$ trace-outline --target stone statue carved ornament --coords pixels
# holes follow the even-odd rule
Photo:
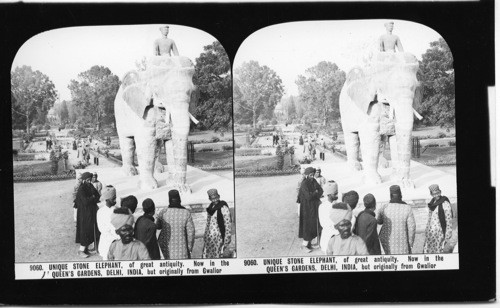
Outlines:
[[[195,105],[195,88],[192,82],[195,67],[189,58],[182,56],[153,56],[148,61],[146,71],[140,71],[132,70],[125,74],[114,103],[116,123],[122,156],[122,168],[126,175],[136,175],[137,171],[134,165],[134,154],[137,154],[138,168],[141,190],[151,190],[157,188],[158,184],[154,176],[154,172],[163,172],[163,167],[158,160],[162,144],[165,145],[168,172],[167,186],[182,192],[190,192],[189,186],[186,182],[187,158],[187,141],[190,125],[190,118],[197,123],[188,110]]]
[[[407,52],[397,53],[380,52],[374,54],[368,64],[363,67],[355,67],[348,72],[345,83],[341,91],[339,101],[342,127],[344,134],[348,163],[353,169],[358,170],[364,169],[365,183],[376,184],[381,183],[381,178],[377,170],[382,147],[381,140],[384,133],[384,109],[388,103],[390,117],[395,129],[395,140],[390,141],[393,172],[392,179],[400,181],[403,187],[414,187],[413,183],[410,177],[410,164],[412,139],[413,119],[414,114],[420,117],[413,108],[414,100],[421,99],[419,84],[416,77],[418,66],[418,62],[415,56]],[[361,150],[363,166],[360,165],[358,151]],[[377,94],[378,102],[373,100]]]

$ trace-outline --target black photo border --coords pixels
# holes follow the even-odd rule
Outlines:
[[[0,26],[3,54],[0,71],[2,107],[1,122],[3,127],[2,144],[11,145],[10,74],[12,62],[17,51],[29,38],[41,32],[59,28],[77,26],[147,24],[163,23],[184,25],[207,31],[222,43],[232,63],[238,48],[247,36],[264,27],[286,22],[324,20],[397,19],[418,22],[439,32],[449,45],[453,53],[456,82],[457,185],[459,210],[460,270],[393,272],[289,274],[179,277],[162,277],[103,279],[79,279],[24,281],[14,280],[14,209],[11,154],[8,147],[1,151],[0,162],[1,189],[3,200],[0,210],[0,241],[2,249],[0,256],[0,303],[22,305],[49,304],[175,304],[236,303],[307,303],[428,302],[452,302],[489,301],[495,299],[495,239],[495,189],[490,186],[489,127],[487,87],[494,86],[494,1],[473,2],[420,2],[340,3],[336,2],[274,3],[243,3],[111,4],[20,4],[0,4]]]

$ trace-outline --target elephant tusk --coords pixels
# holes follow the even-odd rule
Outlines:
[[[200,122],[190,113],[189,112],[189,116],[192,122],[196,125]]]
[[[414,109],[413,108],[413,113],[418,120],[422,120],[424,118]]]

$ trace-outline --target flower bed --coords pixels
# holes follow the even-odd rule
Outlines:
[[[271,155],[271,153],[269,153],[263,154],[261,149],[257,148],[253,149],[254,148],[247,148],[243,149],[237,149],[235,152],[235,156],[252,156],[267,155]]]
[[[15,156],[14,157],[13,161],[43,161],[48,160],[44,157],[40,157],[42,156],[36,157],[39,154],[33,155],[35,154],[19,154]]]
[[[53,162],[49,161],[50,162],[41,162],[37,164],[25,165],[15,165],[13,169],[13,177],[14,181],[18,182],[41,181],[62,180],[64,179],[75,178],[74,171],[70,170],[61,170],[61,168],[57,168],[60,170],[55,174],[53,174]]]
[[[213,170],[228,170],[233,169],[233,168],[232,164],[229,164],[225,165],[208,165],[196,166],[196,168],[198,168],[202,170],[208,171]]]
[[[240,169],[236,169],[235,172],[235,177],[253,177],[274,176],[279,176],[286,175],[299,174],[300,172],[300,168],[294,167],[291,168],[283,170],[273,169],[260,169],[254,170]]]
[[[233,138],[232,137],[220,138],[217,137],[213,137],[209,139],[207,140],[208,139],[194,140],[189,142],[192,142],[194,144],[215,143],[220,142],[232,142],[233,140]]]
[[[32,176],[22,175],[14,175],[13,180],[15,182],[30,182],[47,181],[64,180],[71,179],[75,179],[75,174],[71,173],[72,172],[69,172],[65,173],[53,175],[51,174],[37,175]]]

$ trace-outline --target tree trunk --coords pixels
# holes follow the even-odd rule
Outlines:
[[[30,114],[26,113],[26,132],[29,136],[30,133],[29,120],[29,115]]]
[[[255,130],[256,126],[256,112],[254,108],[253,113],[253,127]]]

